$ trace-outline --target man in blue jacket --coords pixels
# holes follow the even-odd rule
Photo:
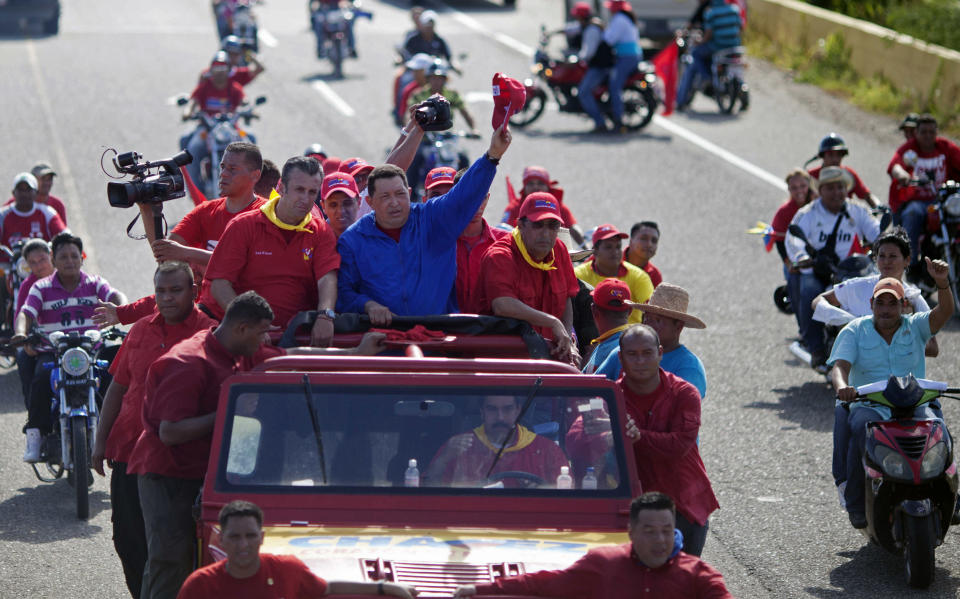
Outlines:
[[[337,247],[341,257],[337,307],[340,312],[367,313],[375,326],[389,325],[393,316],[444,314],[457,312],[454,285],[456,274],[456,240],[484,201],[494,177],[497,164],[511,143],[511,134],[501,126],[494,132],[488,151],[471,166],[456,185],[446,194],[427,203],[410,205],[410,190],[403,169],[389,164],[378,167],[368,177],[369,202],[374,210],[353,224],[340,236]]]

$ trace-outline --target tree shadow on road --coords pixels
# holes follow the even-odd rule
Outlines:
[[[899,598],[956,597],[960,588],[960,578],[951,575],[950,571],[941,567],[935,567],[934,581],[930,588],[923,590],[908,588],[903,574],[904,566],[902,559],[873,544],[867,544],[857,551],[848,551],[836,554],[850,560],[833,569],[830,574],[830,584],[834,588],[808,587],[804,590],[812,596],[822,599],[849,598],[861,597],[872,598],[876,596],[879,589]]]
[[[0,520],[0,541],[17,541],[32,544],[39,544],[75,538],[86,538],[94,536],[101,532],[101,527],[77,518],[74,491],[64,478],[52,484],[38,483],[36,487],[20,488],[17,494],[0,503],[0,511],[4,516]],[[102,491],[90,489],[90,515],[91,519],[104,510],[110,509],[109,493]]]
[[[756,401],[744,405],[748,408],[777,411],[780,418],[795,423],[805,430],[824,432],[832,431],[834,422],[833,409],[834,404],[832,393],[822,381],[810,381],[798,386],[783,388],[775,388],[771,390],[777,397],[778,402]]]
[[[597,134],[583,129],[575,130],[546,131],[538,129],[525,129],[515,126],[510,130],[515,134],[521,134],[534,139],[541,138],[548,138],[568,140],[577,143],[597,143],[606,145],[620,143],[628,143],[635,139],[663,142],[670,142],[674,139],[668,135],[656,135],[642,131],[623,134]]]
[[[354,80],[361,81],[366,79],[365,75],[361,73],[350,73],[344,72],[342,76],[338,77],[331,72],[324,71],[302,76],[300,80],[305,83],[311,83],[315,81],[322,81],[330,83],[339,82],[345,82]]]

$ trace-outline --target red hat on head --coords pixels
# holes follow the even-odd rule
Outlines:
[[[614,226],[610,224],[605,224],[598,227],[594,232],[592,238],[592,243],[595,248],[599,242],[605,239],[615,238],[625,239],[629,237],[629,235],[620,231]]]
[[[527,196],[520,208],[518,219],[526,218],[533,222],[537,222],[548,219],[556,220],[562,223],[563,221],[559,211],[557,200],[553,195],[545,192],[536,192]]]
[[[339,191],[345,192],[350,196],[355,198],[359,196],[359,191],[352,175],[346,172],[334,172],[324,177],[321,189],[321,195],[324,201],[333,193]]]
[[[539,179],[548,184],[552,183],[548,172],[544,167],[538,166],[527,166],[523,172],[522,181],[524,184],[531,179]]]
[[[607,0],[605,3],[606,8],[612,13],[624,11],[628,12],[632,12],[632,5],[626,0]]]
[[[439,185],[448,184],[454,184],[454,180],[457,172],[453,167],[441,166],[443,167],[437,167],[429,171],[426,176],[424,182],[424,187],[427,191]]]
[[[361,158],[357,157],[349,158],[343,161],[340,165],[340,171],[348,173],[355,178],[359,174],[365,171],[368,172],[372,171],[374,167]]]
[[[324,173],[332,173],[337,172],[341,170],[340,168],[342,160],[340,157],[333,156],[329,156],[321,161],[322,167]]]
[[[590,4],[586,2],[581,1],[574,3],[571,9],[570,14],[573,18],[589,18],[592,14],[592,10]]]
[[[608,278],[601,281],[594,289],[591,293],[594,303],[599,307],[607,310],[624,312],[633,309],[637,304],[631,301],[631,294],[629,286],[625,282],[615,278]]]
[[[492,85],[494,104],[492,123],[494,130],[498,128],[514,114],[522,110],[526,99],[526,90],[524,85],[519,81],[506,76],[501,73],[496,73],[493,77]]]

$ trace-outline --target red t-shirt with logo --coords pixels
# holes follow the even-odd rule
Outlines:
[[[211,115],[235,111],[240,105],[245,97],[241,84],[231,81],[222,89],[218,88],[209,79],[205,79],[200,82],[191,95],[201,110]]]
[[[255,196],[254,200],[246,207],[237,213],[230,212],[227,208],[227,198],[220,198],[203,202],[196,206],[182,218],[172,231],[184,239],[188,246],[209,251],[213,251],[227,226],[232,219],[247,212],[259,209],[267,201],[259,196]]]
[[[556,242],[553,251],[555,269],[546,271],[534,268],[528,264],[511,236],[495,241],[487,251],[482,260],[479,286],[482,297],[480,304],[482,314],[493,314],[492,301],[499,297],[512,297],[534,309],[562,319],[568,299],[575,297],[580,290],[567,249],[561,241]],[[537,331],[546,338],[552,339],[552,333],[548,328],[536,327]]]
[[[42,198],[39,196],[36,197],[35,202],[45,204],[54,209],[65,225],[67,224],[66,212],[64,202],[56,197],[48,194],[47,196]],[[4,206],[9,206],[15,202],[15,198],[11,197],[5,202]]]
[[[315,217],[306,226],[310,232],[280,230],[260,209],[240,215],[229,223],[213,253],[206,270],[205,281],[224,279],[231,283],[235,292],[239,294],[252,289],[265,298],[275,313],[274,325],[284,326],[300,311],[316,309],[318,300],[317,281],[330,271],[339,269],[340,257],[336,250],[336,238],[329,224]],[[223,310],[208,291],[200,301],[218,317],[222,318]]]
[[[921,174],[933,174],[935,188],[939,188],[946,180],[960,178],[960,147],[947,139],[937,137],[934,150],[930,152],[921,151],[915,139],[907,142],[899,147],[888,166],[887,173],[892,175],[893,165],[899,165],[912,175],[917,176]],[[902,188],[895,180],[891,185],[889,203],[891,209],[895,212],[899,210],[901,206],[912,200],[930,201],[935,198],[927,186]],[[910,168],[904,161],[904,155],[912,150],[916,155],[916,164]]]
[[[34,238],[41,238],[48,241],[67,228],[53,208],[45,204],[35,202],[33,208],[27,212],[19,212],[13,204],[0,209],[0,244],[9,247],[21,239]]]
[[[141,415],[143,401],[146,391],[145,385],[148,369],[154,361],[179,342],[215,325],[214,321],[194,306],[193,312],[182,323],[168,324],[162,315],[157,313],[137,321],[130,330],[110,368],[114,381],[128,389],[122,399],[120,411],[107,438],[105,456],[114,461],[127,463],[139,436],[143,429]]]
[[[221,598],[242,599],[271,599],[318,598],[327,594],[327,583],[313,574],[305,564],[295,556],[266,554],[260,553],[260,568],[253,576],[241,579],[235,578],[226,571],[226,559],[199,569],[187,577],[176,599],[198,599]]]
[[[207,415],[216,411],[222,382],[234,373],[246,371],[268,358],[286,354],[284,350],[271,346],[264,346],[252,357],[236,356],[228,352],[210,329],[200,331],[178,343],[150,366],[146,376],[145,386],[146,392],[141,412],[142,431],[130,455],[127,472],[138,474],[150,473],[173,478],[202,479],[206,473],[213,434],[170,447],[159,439],[159,427],[162,421],[177,422],[189,418]]]

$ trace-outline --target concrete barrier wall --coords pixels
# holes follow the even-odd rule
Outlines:
[[[813,49],[820,41],[836,31],[842,33],[846,46],[851,50],[850,65],[863,77],[882,75],[891,81],[898,89],[907,91],[923,101],[930,97],[942,112],[952,113],[960,109],[960,52],[923,42],[911,37],[871,23],[855,19],[794,0],[749,0],[749,27],[762,33],[781,44]]]

